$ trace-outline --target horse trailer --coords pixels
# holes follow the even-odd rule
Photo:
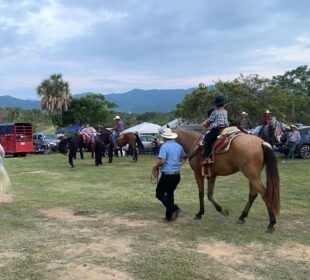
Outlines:
[[[34,152],[33,143],[33,134],[32,125],[29,123],[11,123],[9,124],[0,124],[0,143],[4,149],[6,154],[10,154],[16,157],[19,156],[26,156],[26,154]]]

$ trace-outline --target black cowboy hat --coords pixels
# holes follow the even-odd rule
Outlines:
[[[216,97],[215,96],[214,105],[216,106],[220,106],[225,104],[226,102],[225,98],[223,98],[225,97],[221,95]]]

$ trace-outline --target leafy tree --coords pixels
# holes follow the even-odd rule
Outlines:
[[[41,98],[41,104],[42,110],[46,110],[49,114],[54,115],[60,115],[64,112],[68,110],[68,107],[70,103],[71,96],[68,82],[64,81],[61,74],[52,74],[49,79],[44,80],[37,88],[37,93]]]
[[[225,96],[226,100],[228,101],[225,107],[227,110],[231,124],[238,124],[240,120],[241,112],[244,111],[248,112],[252,124],[260,124],[262,115],[266,109],[270,109],[277,118],[283,121],[285,117],[285,113],[288,102],[288,96],[285,91],[278,86],[272,85],[270,80],[261,77],[257,75],[253,75],[245,76],[241,75],[232,81],[217,81],[215,85],[215,89],[210,90],[202,84],[190,94],[189,94],[183,99],[182,103],[178,104],[176,112],[177,116],[181,117],[190,121],[197,121],[201,122],[206,116],[206,110],[211,107],[215,96],[220,94]]]
[[[177,104],[175,114],[177,117],[181,117],[187,120],[191,121],[195,121],[202,122],[207,115],[207,111],[211,108],[213,100],[216,94],[216,90],[210,90],[202,83],[197,87],[199,88],[194,89],[192,93],[186,95],[181,103]]]
[[[289,97],[289,101],[286,112],[286,119],[290,122],[295,122],[310,123],[310,70],[307,65],[302,65],[293,70],[285,72],[285,75],[280,75],[273,77],[272,83],[278,86],[287,92],[287,94]]]
[[[117,106],[113,103],[106,100],[104,95],[100,94],[91,94],[78,98],[73,98],[71,102],[70,106],[68,110],[62,114],[62,118],[57,120],[57,124],[60,126],[64,125],[68,125],[72,123],[88,124],[93,125],[102,124],[102,125],[106,122],[108,114],[108,110]]]

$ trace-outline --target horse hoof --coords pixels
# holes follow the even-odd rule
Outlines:
[[[202,219],[202,215],[200,214],[196,214],[194,218],[196,220],[201,220]]]
[[[221,212],[224,216],[228,216],[229,214],[228,210],[227,209],[223,209],[225,210],[221,210],[223,211]]]
[[[245,223],[245,219],[238,219],[237,224],[244,224]]]
[[[276,230],[275,229],[273,226],[271,227],[268,226],[267,231],[266,229],[266,233],[272,233]]]

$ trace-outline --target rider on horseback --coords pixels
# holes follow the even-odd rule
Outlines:
[[[225,98],[222,96],[216,96],[214,102],[214,106],[215,104],[216,108],[207,119],[203,122],[203,126],[207,128],[209,132],[205,134],[204,143],[204,148],[203,157],[206,158],[207,163],[212,163],[212,161],[209,157],[212,149],[212,145],[217,138],[218,134],[220,133],[220,129],[229,126],[227,112],[224,108],[224,104],[226,103]]]
[[[124,124],[122,120],[121,121],[120,116],[116,116],[114,119],[115,121],[114,134],[112,136],[112,142],[115,149],[119,149],[119,147],[117,145],[116,139],[124,129]]]

